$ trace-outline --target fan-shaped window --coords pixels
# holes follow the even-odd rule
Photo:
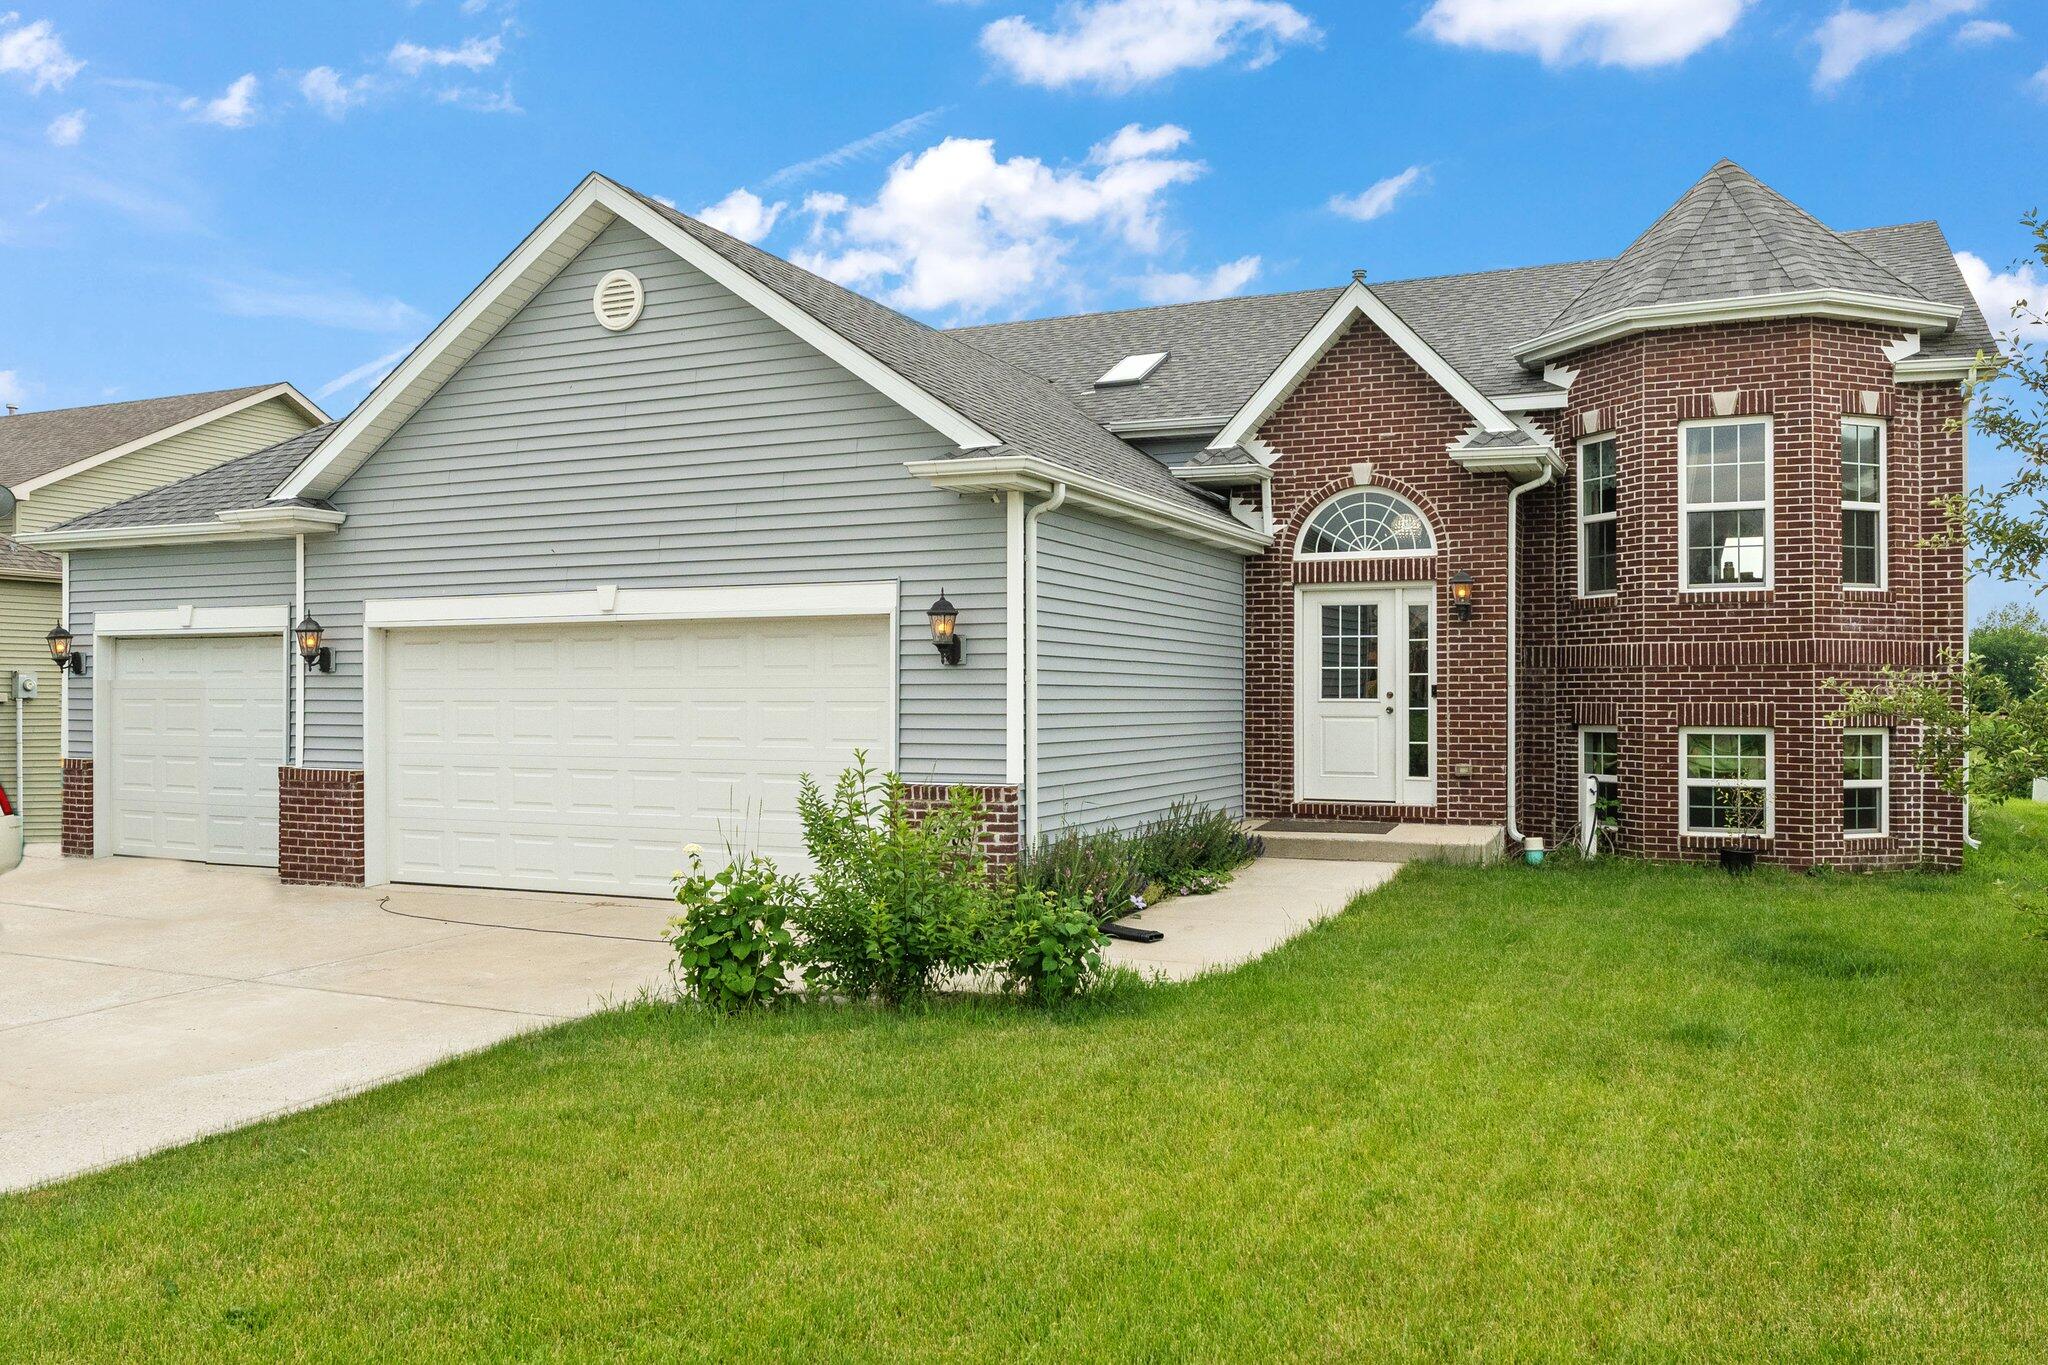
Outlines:
[[[1343,492],[1329,500],[1310,518],[1302,535],[1299,553],[1304,556],[1359,556],[1433,553],[1434,545],[1428,523],[1416,508],[1399,497],[1379,489],[1356,489]]]

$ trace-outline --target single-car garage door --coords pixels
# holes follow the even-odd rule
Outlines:
[[[281,635],[256,636],[136,637],[117,641],[112,682],[111,789],[108,795],[112,853],[271,867],[278,862],[278,767],[283,760],[286,674]]]
[[[891,650],[886,617],[588,624],[390,632],[384,650],[385,846],[391,880],[559,891],[665,896],[686,844],[762,851],[788,866],[803,865],[796,801],[799,775],[809,772],[827,786],[858,748],[886,763],[892,729]]]

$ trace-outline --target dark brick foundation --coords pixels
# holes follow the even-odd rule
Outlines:
[[[1021,789],[1013,785],[956,784],[968,786],[980,799],[984,826],[983,849],[992,865],[1003,867],[1013,866],[1019,859],[1021,846]],[[914,783],[904,785],[906,801],[912,814],[921,816],[944,805],[955,784]]]
[[[92,759],[66,758],[62,766],[61,850],[65,856],[92,857],[95,851],[94,788],[94,770]]]
[[[279,768],[279,881],[289,884],[363,885],[365,878],[364,829],[364,774],[359,770],[310,769],[287,766]]]

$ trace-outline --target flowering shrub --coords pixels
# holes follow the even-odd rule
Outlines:
[[[785,989],[795,947],[787,924],[805,899],[800,881],[780,875],[771,861],[758,855],[734,859],[714,874],[705,873],[699,846],[688,845],[689,870],[675,876],[675,897],[683,912],[671,920],[666,937],[676,951],[675,973],[686,991],[707,1005],[728,1013],[770,1003]]]

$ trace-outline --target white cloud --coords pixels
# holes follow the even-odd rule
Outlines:
[[[514,96],[509,83],[499,90],[493,91],[475,87],[459,87],[440,90],[435,97],[440,103],[484,113],[521,114],[525,112]]]
[[[46,136],[53,145],[64,147],[76,145],[83,139],[87,118],[85,110],[79,109],[59,115],[50,122],[46,129]]]
[[[1125,128],[1093,149],[1083,167],[1055,167],[1027,155],[998,160],[991,140],[950,138],[893,164],[876,198],[861,204],[840,196],[813,195],[805,205],[817,217],[812,248],[797,254],[798,262],[843,284],[872,290],[896,307],[977,315],[1003,304],[1071,285],[1065,263],[1076,252],[1120,251],[1151,255],[1164,243],[1164,192],[1203,174],[1201,163],[1162,155],[1186,140],[1183,130]]]
[[[759,183],[768,188],[806,178],[820,171],[831,169],[900,143],[921,130],[945,111],[935,108],[903,119],[878,131],[853,140],[822,154],[787,165],[770,174]]]
[[[252,122],[256,114],[255,99],[259,84],[255,74],[245,74],[231,83],[221,95],[211,100],[188,98],[181,102],[181,107],[201,121],[228,128],[240,128]]]
[[[367,387],[382,379],[414,348],[408,344],[369,361],[333,378],[315,391],[315,398],[326,400],[338,394],[360,387]]]
[[[1980,8],[1984,0],[1912,0],[1880,13],[1844,7],[1829,17],[1813,35],[1822,52],[1812,80],[1815,88],[1822,91],[1833,90],[1869,61],[1904,50],[1929,29],[1948,19]]]
[[[1184,70],[1206,68],[1242,55],[1247,67],[1264,66],[1277,58],[1281,45],[1315,40],[1320,34],[1309,17],[1280,0],[1071,0],[1059,10],[1054,27],[1043,30],[1019,15],[990,23],[981,34],[981,47],[1019,82],[1056,89],[1083,84],[1117,92],[1160,80]]]
[[[756,195],[743,187],[734,190],[718,203],[700,209],[694,216],[715,228],[748,243],[758,242],[770,232],[786,206],[782,201],[767,205]]]
[[[21,407],[27,403],[27,387],[19,377],[18,371],[11,370],[0,370],[0,403]]]
[[[1959,45],[1977,45],[2010,40],[2018,36],[2015,29],[2006,22],[1980,19],[1967,22],[1956,31],[1955,42]]]
[[[1965,250],[1955,254],[1956,262],[1994,333],[2002,337],[2016,332],[2032,341],[2048,339],[2048,298],[2048,271],[2040,270],[2033,261],[2021,262],[2009,271],[1997,272],[1982,258]],[[2027,317],[2025,321],[2013,315],[2018,306]]]
[[[339,119],[351,108],[363,103],[376,88],[374,79],[366,74],[345,80],[332,67],[318,66],[304,73],[299,80],[299,91],[309,104],[330,118]]]
[[[242,279],[212,281],[215,298],[224,311],[237,316],[257,318],[287,318],[335,328],[376,333],[420,330],[428,319],[412,306],[394,298],[376,298],[346,287],[321,286],[284,277],[260,275]]]
[[[1137,281],[1138,294],[1152,304],[1168,304],[1225,297],[1241,293],[1262,269],[1262,257],[1252,255],[1218,265],[1211,271],[1201,274],[1186,272],[1150,272]]]
[[[1408,191],[1428,179],[1428,167],[1413,165],[1394,175],[1380,180],[1357,194],[1333,196],[1328,202],[1328,208],[1339,215],[1363,222],[1369,222],[1390,212]]]
[[[40,93],[46,89],[61,90],[86,64],[72,56],[48,19],[18,25],[18,14],[10,12],[0,16],[0,71],[26,82],[31,93]]]
[[[1729,33],[1753,0],[1435,0],[1418,24],[1426,35],[1446,43],[1488,50],[1534,54],[1549,66],[1589,63],[1645,69],[1680,62]]]
[[[430,48],[403,39],[394,45],[387,57],[389,64],[410,75],[416,75],[429,67],[442,69],[457,67],[473,71],[480,71],[494,65],[502,53],[503,44],[501,36],[493,35],[486,37],[473,37],[454,47]]]
[[[2031,79],[2030,83],[2035,93],[2048,100],[2048,65],[2044,65]]]

